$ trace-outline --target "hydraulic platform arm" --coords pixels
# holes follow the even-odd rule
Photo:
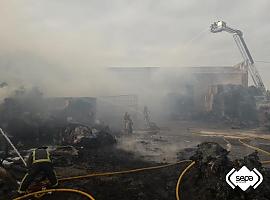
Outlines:
[[[224,21],[217,21],[219,22],[215,22],[211,25],[210,30],[212,33],[216,33],[224,31],[228,32],[233,34],[233,37],[237,45],[244,60],[248,67],[248,70],[251,76],[255,86],[260,89],[264,96],[265,95],[266,97],[266,90],[264,84],[260,75],[254,64],[254,61],[246,44],[243,38],[243,33],[239,30],[228,27]]]

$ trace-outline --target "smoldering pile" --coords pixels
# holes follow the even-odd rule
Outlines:
[[[27,148],[36,147],[37,145],[74,144],[80,142],[86,138],[94,140],[101,137],[106,138],[107,136],[109,141],[113,143],[112,135],[110,137],[110,130],[105,124],[97,123],[96,116],[96,98],[88,97],[54,97],[48,98],[43,96],[42,92],[36,88],[28,90],[21,88],[16,90],[13,95],[3,100],[5,101],[0,106],[0,127],[11,137],[14,144],[20,148]]]
[[[212,116],[216,117],[221,120],[225,121],[229,124],[233,124],[242,127],[258,124],[258,119],[256,107],[256,101],[255,97],[261,95],[257,88],[253,87],[245,88],[241,86],[235,85],[219,85],[214,96],[213,105]]]
[[[222,84],[223,85],[213,85],[209,86],[208,90],[204,96],[200,96],[201,99],[200,102],[195,102],[192,88],[187,87],[187,89],[185,93],[181,95],[171,95],[167,101],[172,107],[168,110],[171,110],[171,114],[172,119],[187,119],[226,123],[229,127],[230,126],[241,128],[248,127],[252,127],[257,126],[260,120],[258,114],[256,102],[257,102],[256,97],[262,96],[261,92],[253,86],[247,88],[240,85],[234,85],[230,84],[226,85]],[[203,109],[196,109],[201,102],[205,102],[204,103]]]
[[[182,186],[182,192],[183,190],[182,197],[184,199],[194,199],[207,200],[212,199],[229,200],[239,200],[237,199],[250,200],[257,199],[264,200],[269,199],[270,193],[270,172],[267,168],[263,168],[256,151],[242,159],[238,159],[233,161],[229,160],[227,156],[229,152],[221,147],[219,144],[211,142],[205,142],[200,144],[191,158],[196,161],[195,165],[185,177]],[[239,188],[232,189],[227,183],[225,179],[227,173],[233,168],[238,170],[244,166],[245,166],[251,170],[255,168],[263,174],[264,180],[262,184],[255,190],[251,188],[244,192]]]
[[[95,148],[114,144],[116,143],[116,139],[110,134],[110,130],[108,126],[102,127],[98,126],[98,128],[94,125],[91,129],[90,127],[85,125],[79,124],[69,123],[65,128],[60,134],[61,134],[61,139],[62,139],[61,143],[67,145],[73,145],[79,147],[91,148]]]

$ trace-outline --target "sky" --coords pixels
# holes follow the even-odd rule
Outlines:
[[[216,20],[225,20],[229,26],[242,30],[247,44],[255,61],[270,61],[270,39],[269,35],[270,27],[269,0],[228,0],[224,1],[212,0],[65,0],[0,0],[0,82],[5,80],[11,87],[24,86],[28,87],[33,86],[39,87],[47,94],[53,96],[88,96],[103,95],[111,90],[112,81],[117,85],[106,73],[104,67],[174,67],[197,66],[231,66],[242,61],[241,56],[234,42],[232,35],[228,33],[218,33],[214,34],[209,32],[209,26]],[[270,88],[270,74],[269,63],[258,63],[256,65],[267,87]]]

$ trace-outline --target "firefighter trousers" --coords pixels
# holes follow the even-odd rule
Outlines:
[[[42,162],[38,163],[33,163],[29,170],[24,177],[20,185],[18,192],[25,192],[33,181],[34,181],[37,176],[42,174],[46,178],[48,179],[51,185],[51,187],[56,187],[58,184],[58,182],[55,171],[54,171],[52,163],[48,162]]]

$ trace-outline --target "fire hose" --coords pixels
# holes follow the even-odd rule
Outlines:
[[[263,153],[269,156],[270,156],[270,152],[264,150],[257,147],[252,146],[244,142],[240,139],[238,141],[242,144],[247,147],[255,150]],[[264,161],[266,162],[270,162],[270,161]]]
[[[0,132],[6,140],[11,146],[19,157],[25,166],[27,166],[27,165],[23,158],[17,149],[13,144],[11,141],[1,128],[0,127]]]
[[[123,174],[139,172],[148,170],[159,169],[168,167],[179,164],[185,162],[189,162],[192,160],[184,160],[174,163],[163,165],[158,166],[141,168],[129,170],[120,171],[112,172],[96,173],[78,176],[63,178],[61,178],[57,181],[68,181],[73,180],[86,178],[100,176],[108,176],[112,175]],[[26,198],[29,197],[40,194],[52,192],[69,192],[78,193],[92,200],[96,200],[91,195],[81,191],[72,189],[49,189],[47,190],[43,190],[27,194],[23,196],[15,198],[15,199],[12,200],[21,200]]]
[[[66,181],[74,180],[100,176],[107,176],[121,174],[125,174],[139,172],[149,170],[165,168],[171,166],[181,163],[185,162],[189,162],[193,160],[183,160],[175,163],[158,166],[141,168],[129,170],[119,171],[113,172],[95,173],[84,175],[71,177],[61,178],[58,180],[63,182]],[[51,192],[69,192],[78,193],[87,197],[92,200],[94,200],[94,198],[90,195],[84,192],[78,190],[70,189],[50,189],[48,190],[44,190],[36,192],[30,193],[26,195],[13,199],[14,200],[20,200],[37,194],[41,194]],[[180,200],[179,193],[179,187],[185,174],[195,163],[195,161],[194,161],[188,165],[180,175],[177,182],[176,187],[176,200]],[[239,138],[239,142],[245,146],[261,152],[270,156],[270,152],[268,152],[257,147],[252,146],[244,142],[240,139]],[[270,161],[262,161],[263,164],[268,163],[270,163]],[[224,137],[226,137],[225,134]]]
[[[179,200],[180,200],[179,189],[180,184],[185,174],[195,163],[195,161],[194,161],[189,165],[188,165],[180,175],[178,181],[177,180],[176,191],[176,199]],[[270,152],[264,150],[257,147],[252,146],[244,142],[240,139],[237,140],[243,145],[247,147],[263,153],[269,156],[270,156]],[[266,164],[270,163],[270,161],[263,161],[260,163],[265,164]],[[226,135],[220,135],[224,137],[222,138],[225,139],[225,140],[226,142],[225,136],[226,138]]]
[[[73,180],[86,178],[100,176],[108,176],[112,175],[123,174],[139,172],[147,170],[150,170],[163,168],[175,165],[184,162],[188,162],[192,160],[183,160],[176,163],[169,164],[158,166],[142,168],[129,170],[112,172],[96,173],[86,175],[63,178],[60,178],[59,181],[68,181]],[[180,200],[179,189],[181,183],[183,178],[186,173],[195,163],[195,161],[194,161],[188,165],[180,175],[177,182],[176,187],[176,199],[179,200]],[[245,146],[246,146],[255,150],[259,151],[268,155],[270,155],[270,152],[268,152],[257,147],[251,146],[252,145],[247,144],[240,139],[239,138],[239,142]],[[270,163],[270,161],[262,161],[263,165],[265,163]],[[13,199],[16,200],[21,200],[19,199]],[[39,191],[43,193],[45,192]]]
[[[149,170],[165,168],[171,166],[179,164],[185,162],[189,162],[192,160],[183,160],[175,163],[174,163],[163,165],[151,167],[140,168],[136,169],[120,171],[113,172],[95,173],[85,175],[70,177],[65,178],[61,178],[57,181],[67,181],[86,178],[92,177],[103,176],[107,176],[121,174],[125,174],[139,172]]]
[[[255,150],[259,152],[261,152],[269,156],[270,156],[270,152],[264,150],[257,147],[252,146],[242,141],[242,139],[248,139],[252,138],[257,139],[262,139],[267,140],[269,141],[270,139],[266,138],[261,136],[262,137],[255,137],[245,136],[241,136],[239,135],[237,139],[238,139],[239,142],[243,145],[247,147]],[[226,137],[229,138],[234,137],[233,135],[219,134],[201,134],[204,136],[208,136],[212,137],[210,136],[219,137],[223,137],[223,138],[231,147],[231,143],[230,145],[229,143],[226,139]],[[261,161],[262,164],[269,164],[270,162],[270,160],[266,160],[268,161]],[[192,134],[200,135],[200,133],[198,132],[192,132]]]
[[[179,200],[180,200],[179,191],[179,187],[182,180],[185,174],[195,163],[195,161],[192,162],[192,163],[188,165],[180,175],[177,182],[176,187],[176,192],[175,190],[176,194],[176,199]]]

